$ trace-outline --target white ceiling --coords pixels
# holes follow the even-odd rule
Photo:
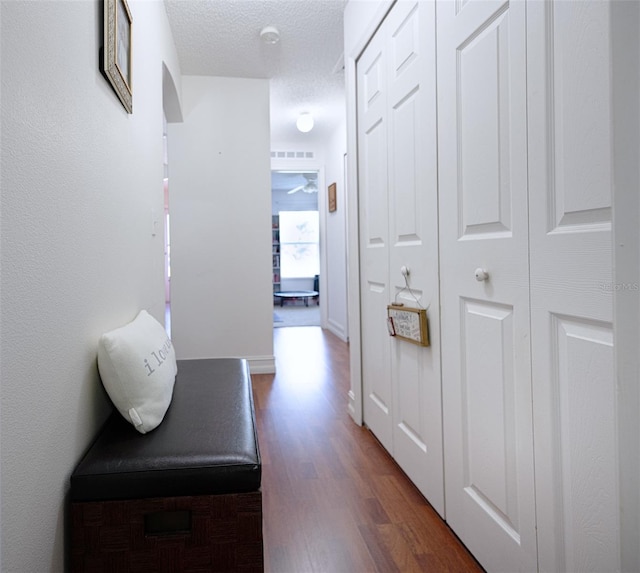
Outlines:
[[[284,141],[289,145],[324,142],[345,114],[344,77],[342,67],[343,39],[343,13],[345,0],[164,0],[183,74],[270,79],[271,107],[271,142],[276,146]],[[295,121],[300,112],[310,111],[315,119],[315,128],[304,135],[295,128]],[[266,26],[274,26],[280,31],[280,41],[274,45],[265,44],[260,38],[260,31]]]

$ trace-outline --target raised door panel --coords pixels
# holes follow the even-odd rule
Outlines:
[[[459,223],[459,238],[475,238],[500,236],[511,232],[511,195],[509,171],[510,138],[509,131],[509,66],[507,49],[509,32],[508,4],[457,48],[456,60],[458,83],[456,94],[458,111],[459,176],[458,199],[460,212]]]
[[[362,207],[366,215],[363,226],[364,234],[364,248],[377,250],[386,249],[388,245],[388,220],[387,209],[380,209],[381,204],[386,206],[388,193],[387,178],[387,169],[386,162],[380,160],[386,156],[386,121],[382,118],[364,133],[361,141],[362,155],[364,162],[364,166],[361,170],[361,183],[364,191],[361,195]],[[378,255],[377,251],[372,256]]]
[[[420,245],[424,239],[422,213],[420,208],[423,200],[420,193],[425,183],[420,179],[421,171],[417,164],[417,151],[415,142],[420,136],[419,110],[421,93],[417,90],[390,112],[393,114],[393,136],[389,144],[392,148],[393,165],[392,169],[394,189],[391,197],[393,218],[392,225],[394,245],[413,246]]]
[[[608,80],[610,63],[608,7],[606,3],[578,2],[566,7],[558,2],[549,7],[546,33],[548,45],[547,75],[548,121],[553,145],[549,149],[553,174],[550,190],[551,194],[549,231],[561,231],[585,225],[604,225],[610,228],[611,218],[611,200],[609,176],[611,172],[611,140],[609,115],[601,112],[610,108],[610,84]]]
[[[442,367],[445,456],[446,515],[448,523],[488,571],[531,571],[537,569],[529,331],[529,310],[526,77],[526,30],[525,5],[521,2],[445,2],[438,3],[438,120],[440,265],[442,312]]]
[[[531,305],[537,507],[540,568],[546,571],[620,571],[620,504],[618,491],[616,421],[616,383],[614,373],[612,323],[611,164],[610,3],[596,2],[531,3],[528,12],[529,30],[528,35],[530,194],[537,199],[531,202],[530,221],[531,245]]]
[[[514,538],[520,539],[519,527],[517,489],[516,444],[515,372],[513,308],[502,305],[488,304],[483,301],[465,300],[462,307],[461,344],[463,357],[461,383],[462,387],[463,421],[463,475],[465,492],[480,512],[490,516],[497,526],[505,530]]]
[[[415,247],[420,248],[424,242],[423,228],[425,223],[423,206],[426,201],[425,196],[430,182],[426,180],[425,164],[429,164],[434,158],[422,155],[426,147],[422,141],[430,136],[424,131],[433,125],[425,125],[428,111],[424,109],[429,103],[422,72],[427,71],[429,67],[423,47],[426,30],[419,26],[422,14],[433,4],[427,3],[423,6],[418,3],[403,2],[395,7],[384,22],[388,37],[387,43],[389,54],[388,82],[389,98],[388,104],[389,130],[388,148],[390,171],[390,228],[392,247],[391,258],[396,257],[393,248],[400,247],[403,254]],[[396,279],[401,276],[392,263],[391,270]]]
[[[552,428],[556,439],[548,454],[555,460],[554,477],[555,502],[558,522],[555,529],[557,537],[562,540],[559,550],[561,559],[559,571],[606,571],[619,562],[617,542],[611,543],[619,529],[618,501],[616,483],[617,455],[614,445],[616,441],[615,406],[615,385],[601,382],[610,380],[613,369],[613,335],[611,325],[607,324],[554,315],[551,320],[552,329],[551,350],[554,361],[552,365]]]

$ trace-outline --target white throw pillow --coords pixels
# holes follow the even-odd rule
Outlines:
[[[163,326],[143,309],[131,323],[102,335],[98,345],[98,367],[103,384],[112,401],[124,418],[143,434],[152,430],[160,424],[171,402],[177,369],[175,353],[173,346]]]

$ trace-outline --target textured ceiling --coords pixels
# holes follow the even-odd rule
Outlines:
[[[291,145],[299,143],[315,143],[326,140],[345,113],[344,78],[342,67],[343,39],[343,12],[345,0],[164,0],[180,61],[183,75],[205,75],[270,79],[271,107],[271,141],[277,146],[281,141]],[[295,127],[296,116],[305,111],[312,112],[316,125],[310,133],[302,134]],[[266,26],[274,26],[280,31],[280,41],[274,45],[265,44],[260,38],[260,31]]]

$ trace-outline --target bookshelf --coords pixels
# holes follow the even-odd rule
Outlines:
[[[278,215],[272,215],[272,258],[273,288],[273,292],[280,292],[281,288],[280,255],[280,240],[279,217]]]

